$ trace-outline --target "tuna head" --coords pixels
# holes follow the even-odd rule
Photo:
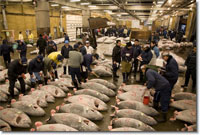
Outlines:
[[[29,128],[31,124],[31,121],[29,117],[23,112],[17,109],[13,108],[7,108],[1,111],[0,112],[0,118],[5,121],[9,123],[11,125],[15,127],[25,128]]]

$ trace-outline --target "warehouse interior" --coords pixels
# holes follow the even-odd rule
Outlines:
[[[9,45],[13,47],[14,53],[11,57],[11,61],[21,57],[16,49],[22,33],[23,41],[27,46],[27,59],[30,61],[38,56],[39,51],[37,46],[37,42],[40,35],[46,35],[51,38],[56,43],[59,53],[65,43],[65,34],[69,35],[69,44],[74,47],[78,42],[82,42],[85,46],[87,40],[89,40],[90,44],[94,49],[96,54],[100,57],[96,64],[92,65],[92,70],[96,71],[95,74],[89,74],[89,80],[101,79],[107,82],[105,89],[113,90],[108,83],[112,83],[116,88],[113,89],[115,96],[108,96],[104,93],[109,99],[109,101],[101,104],[97,101],[94,101],[94,108],[86,107],[86,110],[77,110],[72,114],[77,114],[77,118],[73,118],[73,115],[65,117],[71,120],[71,125],[57,121],[52,123],[51,122],[55,114],[65,111],[59,110],[66,103],[75,103],[67,100],[76,93],[71,82],[71,77],[61,77],[63,70],[62,64],[59,65],[58,71],[60,84],[50,82],[50,84],[60,88],[66,85],[67,89],[64,93],[64,97],[56,97],[54,102],[49,104],[44,108],[39,105],[39,100],[36,101],[37,106],[44,110],[45,115],[41,116],[27,114],[27,118],[21,116],[11,117],[18,122],[12,122],[12,120],[4,118],[1,114],[10,114],[2,111],[1,110],[5,110],[9,104],[7,101],[9,97],[8,91],[5,95],[4,90],[10,89],[7,73],[6,65],[2,56],[0,56],[0,126],[0,131],[12,131],[16,132],[43,131],[99,131],[103,132],[114,131],[141,131],[145,132],[152,131],[156,131],[166,132],[170,131],[177,132],[197,132],[198,125],[197,120],[197,98],[196,94],[197,88],[193,90],[193,78],[191,78],[187,87],[182,87],[185,81],[185,76],[187,69],[185,62],[188,58],[188,56],[193,50],[196,43],[197,27],[197,5],[196,0],[0,0],[0,45],[3,45],[3,40],[7,40]],[[157,46],[160,51],[160,57],[163,51],[168,50],[177,61],[179,68],[178,80],[174,86],[167,115],[167,121],[163,123],[156,122],[156,124],[152,124],[150,120],[154,119],[157,116],[151,115],[147,115],[149,110],[145,113],[146,109],[144,105],[136,107],[137,112],[128,111],[128,113],[138,113],[138,116],[127,116],[123,127],[116,120],[123,119],[120,115],[119,103],[124,101],[131,96],[129,100],[138,95],[130,95],[124,98],[120,98],[120,94],[124,94],[131,91],[129,85],[134,86],[134,89],[142,89],[147,88],[139,80],[140,69],[138,69],[137,76],[129,76],[128,84],[124,85],[121,66],[118,71],[119,77],[117,81],[113,79],[113,67],[112,54],[117,40],[121,40],[121,47],[125,47],[129,42],[131,43],[138,39],[141,46],[150,45],[152,40],[149,40],[154,32],[158,35],[160,31],[175,32],[177,35],[171,38],[169,33],[166,37],[160,36]],[[87,111],[91,109],[92,112],[101,113],[103,119],[99,120],[94,120],[92,114]],[[30,95],[31,87],[27,82],[30,76],[27,72],[25,81],[26,85],[26,95]],[[19,123],[25,119],[31,119],[28,127],[19,126]],[[20,101],[20,84],[19,81],[16,87],[19,93],[15,95],[15,100]],[[104,103],[107,107],[107,110],[96,112],[95,107],[97,108]],[[70,126],[58,129],[59,125],[52,125],[54,123]],[[127,30],[125,36],[119,34],[121,29]],[[105,33],[110,29],[115,29],[117,33]],[[48,125],[51,127],[39,128],[40,122],[44,125]],[[91,117],[81,117],[87,112]],[[132,117],[136,117],[137,121],[128,120]],[[141,126],[140,121],[149,123]],[[82,101],[82,97],[77,99],[77,103]],[[90,99],[82,105],[89,104]],[[88,86],[83,89],[93,89]],[[32,40],[28,37],[32,33]],[[109,70],[108,77],[105,72]],[[170,105],[177,101],[176,105]],[[132,110],[127,107],[121,108]],[[100,97],[97,93],[102,93],[98,92],[94,94]],[[2,98],[7,94],[5,100]],[[82,111],[83,115],[78,115]],[[73,122],[78,123],[73,126]],[[153,107],[149,105],[148,109]],[[182,34],[180,40],[180,33]]]

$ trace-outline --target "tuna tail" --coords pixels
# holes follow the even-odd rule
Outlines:
[[[109,131],[113,130],[112,129],[112,126],[108,126]]]

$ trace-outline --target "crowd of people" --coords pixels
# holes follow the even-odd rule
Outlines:
[[[119,77],[117,74],[117,70],[120,69],[121,64],[121,69],[123,80],[123,85],[131,83],[129,78],[133,72],[133,75],[135,80],[138,71],[140,75],[140,83],[144,84],[147,88],[144,94],[152,88],[153,88],[157,91],[154,95],[153,105],[155,109],[158,109],[159,101],[161,105],[161,111],[162,111],[161,115],[157,119],[158,122],[165,122],[167,119],[167,114],[171,96],[173,88],[177,81],[179,76],[179,69],[177,61],[173,57],[168,50],[164,51],[161,56],[164,61],[163,67],[158,68],[155,64],[160,54],[158,47],[156,45],[156,38],[153,39],[155,40],[151,40],[150,44],[146,44],[141,47],[139,40],[137,39],[133,42],[128,42],[124,48],[121,48],[121,41],[119,40],[116,41],[116,45],[113,49],[112,55],[113,71],[113,78],[116,82]],[[185,64],[187,67],[185,78],[185,84],[181,87],[187,87],[191,74],[193,82],[192,88],[195,90],[196,84],[196,42],[194,42],[193,50],[186,60]]]
[[[57,46],[53,40],[45,34],[43,35],[40,34],[36,45],[39,51],[39,55],[37,56],[29,62],[27,62],[27,49],[26,45],[23,41],[23,37],[20,35],[20,40],[16,41],[18,42],[17,52],[19,53],[19,59],[16,59],[11,62],[11,55],[14,51],[12,46],[8,45],[8,41],[4,39],[0,49],[0,53],[3,57],[6,68],[8,68],[8,77],[10,85],[9,89],[10,93],[10,102],[14,95],[14,88],[16,80],[19,80],[21,87],[21,92],[25,95],[25,84],[24,79],[27,72],[30,74],[31,88],[34,89],[37,83],[39,87],[47,84],[49,80],[56,81],[59,77],[57,70],[58,65],[62,63],[63,71],[63,75],[67,74],[71,75],[72,81],[73,86],[74,84],[74,89],[78,89],[80,84],[83,82],[87,82],[88,76],[90,73],[98,77],[92,70],[91,65],[95,59],[98,59],[98,54],[95,54],[94,48],[90,46],[90,42],[85,40],[85,44],[78,42],[73,45],[74,46],[70,45],[70,41],[68,36],[65,32],[64,37],[64,44],[61,49],[61,53],[58,51]],[[161,31],[157,33],[153,33],[149,39],[150,44],[141,45],[139,40],[135,38],[134,42],[127,42],[124,48],[121,47],[121,41],[119,40],[116,41],[116,45],[113,49],[112,56],[113,77],[114,81],[118,80],[119,76],[117,73],[121,66],[122,77],[123,79],[123,85],[130,83],[129,79],[133,72],[133,75],[136,80],[137,72],[139,72],[140,79],[139,79],[141,83],[147,86],[147,91],[152,88],[155,88],[156,92],[154,98],[153,105],[157,110],[159,101],[161,105],[162,115],[156,120],[160,122],[166,121],[166,118],[172,90],[178,79],[179,74],[179,70],[177,62],[169,52],[170,51],[164,51],[161,56],[165,62],[164,68],[154,68],[155,62],[160,56],[159,50],[157,46],[157,42],[159,41],[159,36],[156,34],[167,36],[165,31]],[[187,67],[185,78],[185,84],[181,87],[187,87],[191,75],[192,77],[194,90],[196,86],[196,42],[194,42],[194,48],[192,52],[186,60],[185,64]],[[103,32],[110,34],[108,30]],[[112,34],[116,34],[115,33],[112,29]],[[44,81],[41,80],[43,75]],[[174,38],[170,36],[171,40]],[[121,35],[119,32],[117,34]]]

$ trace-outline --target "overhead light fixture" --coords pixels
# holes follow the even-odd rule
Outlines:
[[[170,8],[167,9],[170,10]]]
[[[92,8],[96,7],[96,5],[89,5],[88,7]]]
[[[52,8],[53,7],[59,6],[59,4],[51,4]]]
[[[64,6],[60,7],[64,9],[68,8],[70,7]]]
[[[87,2],[83,2],[85,3],[80,3],[80,5],[89,5],[91,3]]]
[[[70,2],[80,2],[80,0],[70,0]]]
[[[168,3],[171,4],[172,2],[172,0],[168,0]]]
[[[172,4],[172,7],[174,7],[174,4]]]

